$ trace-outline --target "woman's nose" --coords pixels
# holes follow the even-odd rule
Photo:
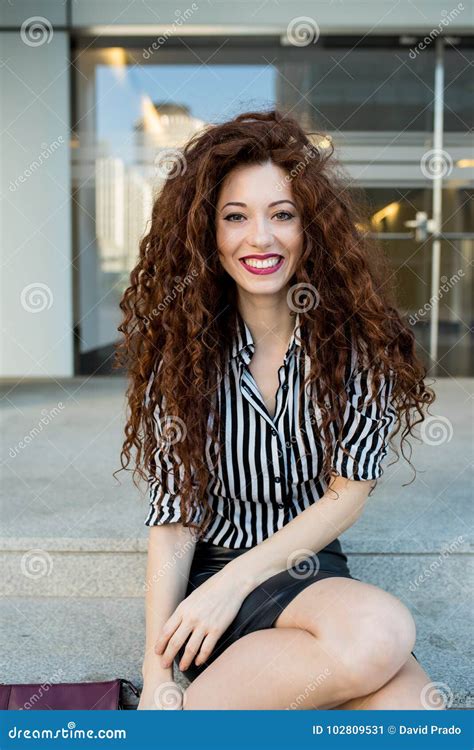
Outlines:
[[[249,228],[248,241],[254,247],[268,248],[273,242],[273,234],[265,221],[257,221]]]

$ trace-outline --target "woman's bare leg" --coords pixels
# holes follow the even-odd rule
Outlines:
[[[415,627],[409,611],[399,600],[377,587],[350,579],[334,577],[313,583],[297,595],[284,609],[272,628],[248,634],[232,644],[194,680],[185,692],[183,709],[245,709],[332,708],[354,698],[376,692],[397,674],[408,658],[415,641]]]
[[[222,709],[305,709],[331,707],[325,704],[341,703],[354,694],[345,671],[339,660],[335,649],[327,648],[305,630],[288,628],[278,629],[272,628],[249,633],[233,643],[188,686],[183,698],[183,710]]]
[[[380,689],[368,695],[352,699],[333,708],[337,710],[443,710],[449,707],[449,688],[446,690],[438,689],[414,657],[411,654],[407,661],[396,675]]]

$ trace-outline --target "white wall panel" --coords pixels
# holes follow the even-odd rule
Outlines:
[[[4,64],[0,67],[0,159],[0,185],[2,196],[0,222],[0,314],[2,329],[0,356],[0,377],[59,377],[73,375],[70,160],[70,125],[69,118],[70,96],[67,34],[53,30],[51,38],[36,46],[26,43],[19,32],[0,31],[0,56]]]

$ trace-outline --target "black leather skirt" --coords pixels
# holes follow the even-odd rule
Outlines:
[[[297,560],[292,568],[280,572],[261,583],[245,598],[235,618],[218,640],[206,663],[197,665],[193,662],[188,669],[182,672],[191,682],[227,648],[234,642],[246,634],[258,630],[271,628],[283,610],[299,592],[316,581],[329,577],[340,576],[352,579],[344,552],[337,538],[316,555]],[[185,597],[237,556],[245,553],[247,549],[230,549],[207,542],[197,541]],[[176,656],[175,661],[177,666],[184,653],[185,643]]]

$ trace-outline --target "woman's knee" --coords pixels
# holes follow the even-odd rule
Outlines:
[[[409,657],[416,641],[416,624],[410,611],[402,602],[390,593],[369,584],[359,584],[353,588],[346,585],[340,592],[341,583],[333,580],[326,588],[327,601],[321,600],[322,588],[314,590],[314,596],[307,590],[305,613],[301,614],[303,626],[313,634],[335,657],[345,684],[354,696],[366,694],[381,687],[396,674]]]
[[[391,596],[391,603],[386,601],[379,605],[375,605],[357,619],[357,635],[350,647],[341,651],[349,681],[361,696],[378,689],[387,683],[402,667],[408,659],[416,641],[416,624],[409,610],[401,601]]]

